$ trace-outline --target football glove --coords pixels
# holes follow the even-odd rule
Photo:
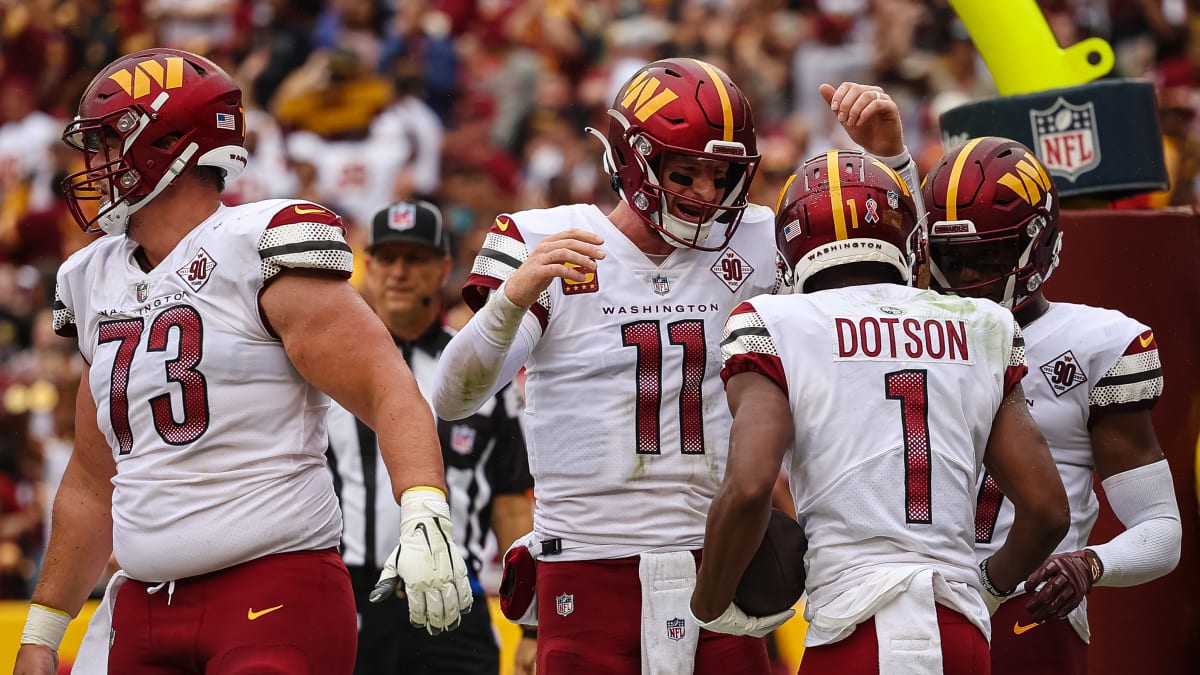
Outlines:
[[[449,507],[441,490],[417,488],[406,491],[401,498],[401,517],[399,545],[389,556],[378,582],[368,598],[376,604],[393,594],[408,598],[410,622],[416,627],[424,627],[432,635],[457,628],[461,621],[461,615],[471,610],[473,599],[465,563],[453,538]]]
[[[1064,618],[1079,605],[1103,572],[1103,565],[1094,552],[1085,549],[1052,555],[1026,579],[1025,590],[1032,595],[1026,606],[1031,615],[1038,621]]]
[[[701,621],[693,615],[692,617],[701,628],[715,632],[733,635],[748,635],[759,638],[763,637],[780,627],[795,615],[795,609],[788,609],[778,613],[760,617],[750,617],[735,604],[731,603],[727,609],[719,616],[708,622]]]

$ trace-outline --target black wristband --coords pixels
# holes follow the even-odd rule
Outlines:
[[[1003,598],[1010,596],[1015,590],[1001,591],[995,586],[990,578],[988,571],[988,565],[990,557],[980,560],[979,566],[981,582],[985,590],[996,597]]]
[[[522,625],[521,628],[522,634],[522,638],[527,639],[537,639],[537,627],[535,626]]]

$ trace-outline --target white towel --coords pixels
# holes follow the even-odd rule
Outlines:
[[[112,620],[116,597],[121,586],[128,577],[123,571],[119,570],[109,579],[101,602],[92,615],[77,654],[71,671],[72,675],[108,675],[108,658],[112,637]]]
[[[642,593],[642,614],[641,675],[689,675],[693,670],[700,629],[691,617],[689,606],[696,579],[696,563],[692,552],[683,551],[667,553],[649,553],[641,555],[639,569]]]
[[[880,675],[939,675],[943,673],[942,651],[933,590],[933,571],[927,569],[911,577],[906,588],[889,603],[880,608],[874,617],[878,643]]]

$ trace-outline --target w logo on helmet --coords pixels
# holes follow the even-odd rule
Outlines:
[[[998,179],[999,183],[1007,187],[1031,205],[1038,205],[1042,200],[1043,194],[1049,191],[1051,186],[1050,179],[1042,165],[1032,154],[1025,152],[1025,159],[1019,160],[1015,166],[1016,170],[1005,174]]]
[[[659,90],[661,83],[657,77],[650,76],[648,72],[642,72],[633,79],[626,88],[620,105],[625,108],[633,107],[633,114],[639,121],[644,122],[667,104],[679,98],[675,92],[666,88]]]
[[[139,62],[131,69],[127,68],[112,73],[109,78],[118,84],[132,99],[139,99],[159,90],[170,90],[183,86],[184,59],[180,57],[167,57],[162,60],[149,59]]]

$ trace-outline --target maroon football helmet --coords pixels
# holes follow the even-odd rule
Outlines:
[[[244,114],[240,89],[222,69],[207,59],[185,51],[157,48],[132,53],[115,60],[94,78],[82,97],[76,118],[66,126],[62,140],[84,153],[87,169],[67,176],[61,183],[73,215],[85,232],[123,233],[130,215],[146,205],[185,170],[195,165],[222,168],[228,181],[241,173],[246,163]],[[87,215],[83,203],[99,202],[96,215]]]
[[[606,146],[604,164],[621,196],[648,226],[659,232],[669,244],[710,251],[723,249],[738,227],[747,202],[748,191],[759,161],[752,112],[742,92],[725,73],[709,63],[689,58],[673,58],[654,62],[642,68],[622,87],[611,108],[607,138],[590,129]],[[674,193],[663,186],[662,161],[667,153],[728,163],[720,201],[706,202]],[[669,214],[667,199],[669,194],[700,214],[699,223],[688,222]],[[723,236],[714,246],[706,242],[714,220],[726,226]]]
[[[901,177],[880,161],[861,152],[836,150],[808,158],[788,180],[781,192],[776,211],[776,239],[778,248],[793,269],[795,288],[803,290],[806,281],[818,272],[837,265],[862,262],[877,262],[894,266],[905,283],[912,285],[918,265],[924,261],[923,232],[911,192]]]
[[[1058,219],[1059,208],[1056,187],[1041,162],[1024,144],[1002,137],[980,137],[952,148],[926,176],[922,191],[929,218],[932,285],[936,289],[957,294],[991,297],[1014,311],[1030,301],[1058,264],[1062,240]]]

